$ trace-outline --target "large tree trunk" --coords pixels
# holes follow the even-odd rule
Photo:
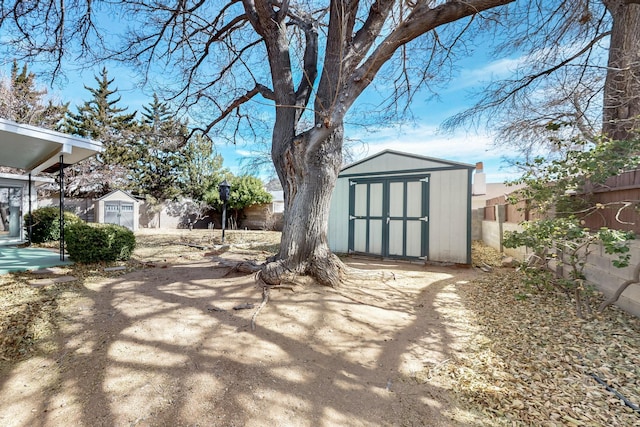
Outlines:
[[[309,19],[313,14],[298,13],[289,8],[290,1],[243,0],[247,17],[258,34],[262,35],[269,61],[273,90],[263,90],[263,95],[275,102],[276,111],[271,154],[284,191],[285,211],[282,237],[279,254],[261,272],[261,277],[267,284],[274,285],[298,275],[309,275],[322,285],[336,286],[342,282],[347,269],[329,249],[327,238],[330,202],[341,165],[344,117],[351,106],[371,82],[381,68],[401,46],[435,28],[510,2],[515,0],[476,0],[444,2],[434,7],[433,2],[418,2],[402,9],[408,14],[396,28],[390,23],[387,29],[387,20],[397,8],[397,2],[390,0],[372,2],[369,13],[359,13],[360,1],[331,0],[329,7],[329,24],[326,30],[326,43],[321,77],[316,87],[318,51],[316,20]],[[299,83],[295,84],[290,52],[290,35],[287,29],[294,25],[304,32],[306,44],[304,51],[303,70]],[[303,112],[308,110],[312,91],[314,95],[314,126],[301,134],[297,132]],[[379,35],[388,31],[383,40],[377,43]],[[363,26],[356,30],[357,21]]]
[[[611,31],[607,74],[605,84],[603,118],[603,133],[610,138],[617,140],[627,140],[638,136],[640,123],[640,4],[632,4],[624,0],[604,0],[604,3],[612,17],[613,23]]]
[[[273,145],[272,156],[284,190],[285,204],[284,222],[280,250],[274,261],[263,270],[261,278],[268,284],[278,284],[281,280],[291,278],[298,275],[310,275],[320,284],[334,287],[340,284],[343,277],[343,263],[329,250],[327,235],[330,202],[342,161],[343,126],[338,126],[322,141],[311,143],[313,133],[318,131],[313,129],[299,136],[290,137],[288,141]],[[275,127],[274,137],[284,137]]]

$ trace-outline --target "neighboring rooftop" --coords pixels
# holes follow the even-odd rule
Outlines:
[[[506,195],[511,193],[518,189],[523,187],[523,185],[518,185],[508,186],[503,183],[486,183],[486,190],[484,194],[472,195],[472,209],[476,209],[485,206],[487,200]]]

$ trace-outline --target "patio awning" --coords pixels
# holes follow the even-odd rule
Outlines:
[[[29,191],[31,191],[31,183],[35,175],[41,172],[58,172],[60,189],[59,193],[60,223],[60,260],[64,261],[65,256],[64,227],[64,168],[90,157],[97,153],[102,151],[102,144],[99,142],[29,125],[21,124],[4,119],[0,119],[0,165],[24,170],[29,182]],[[31,213],[31,192],[29,198],[29,213]],[[31,224],[28,224],[29,236],[31,238]]]
[[[29,125],[20,124],[4,119],[0,119],[0,166],[5,166],[24,169],[26,174],[36,174],[40,172],[54,172],[59,170],[59,163],[60,155],[64,155],[63,166],[74,164],[102,151],[102,144],[99,142]]]

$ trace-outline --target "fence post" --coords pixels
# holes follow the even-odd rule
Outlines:
[[[503,204],[496,204],[495,207],[495,218],[498,223],[499,243],[499,251],[502,253],[504,249],[503,244],[503,224],[506,218],[506,206]]]

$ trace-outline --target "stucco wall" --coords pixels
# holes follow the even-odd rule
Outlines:
[[[632,279],[635,267],[640,260],[640,242],[634,241],[631,245],[631,266],[624,268],[617,268],[612,265],[612,261],[617,257],[605,253],[603,248],[599,247],[589,255],[587,264],[585,266],[585,275],[588,281],[594,284],[608,297],[614,294],[621,284],[626,281]],[[626,311],[640,317],[640,284],[631,284],[625,291],[618,300],[617,305]]]
[[[91,199],[79,199],[65,198],[64,203],[66,211],[73,212],[86,222],[95,222],[94,201]],[[59,206],[59,198],[55,197],[53,198],[40,198],[38,207]]]

